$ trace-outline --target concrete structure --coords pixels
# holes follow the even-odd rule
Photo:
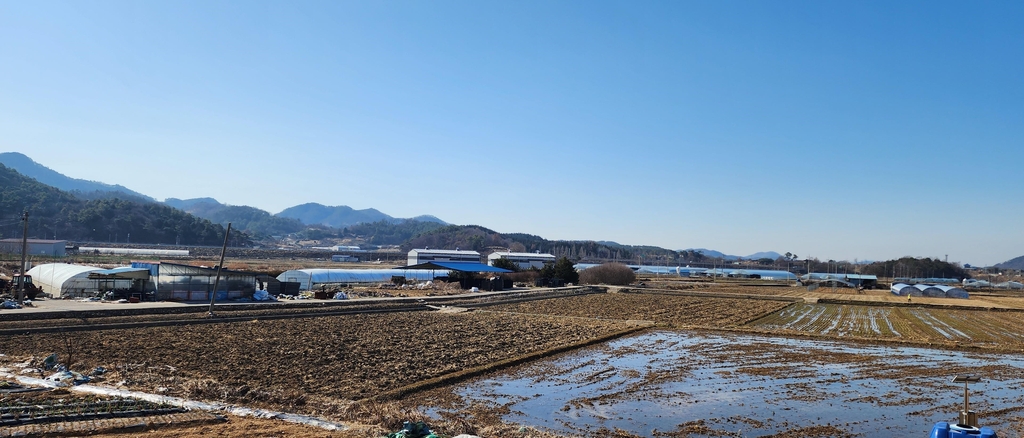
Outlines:
[[[132,268],[146,268],[150,274],[150,280],[147,284],[147,290],[155,290],[155,299],[160,300],[195,301],[203,301],[208,302],[216,281],[217,269],[209,267],[200,267],[181,264],[162,262],[132,262]],[[258,274],[224,269],[221,271],[216,300],[233,299],[247,297],[251,298],[257,286]]]
[[[27,239],[27,253],[30,255],[56,257],[64,257],[66,254],[66,247],[67,241],[63,240],[53,240]],[[4,239],[0,241],[0,253],[18,254],[22,254],[22,239]]]
[[[495,261],[501,258],[507,259],[515,263],[519,268],[524,270],[532,268],[541,269],[546,263],[556,263],[556,256],[544,253],[497,252],[488,255],[488,265],[493,266]]]
[[[411,266],[434,261],[449,262],[464,262],[481,263],[481,255],[476,251],[445,250],[427,249],[414,249],[408,252],[408,261],[407,265]]]

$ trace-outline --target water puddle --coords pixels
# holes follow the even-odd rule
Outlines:
[[[510,375],[476,381],[456,389],[465,400],[509,407],[506,420],[566,434],[588,435],[602,429],[621,429],[644,437],[674,432],[680,437],[696,420],[720,436],[756,437],[814,425],[830,425],[849,432],[869,436],[926,436],[935,422],[955,420],[962,400],[962,387],[948,382],[953,374],[972,372],[982,375],[986,381],[972,386],[972,404],[983,424],[997,429],[1001,436],[1021,436],[1024,396],[1019,389],[1024,381],[1024,356],[958,352],[913,348],[859,345],[839,342],[671,331],[656,331],[622,339],[539,363]]]

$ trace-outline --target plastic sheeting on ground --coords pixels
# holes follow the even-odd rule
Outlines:
[[[270,295],[266,290],[258,290],[253,293],[253,301],[275,301],[275,298]]]
[[[99,386],[84,385],[66,386],[69,391],[110,396],[130,398],[191,409],[225,412],[237,416],[248,416],[260,418],[277,419],[288,422],[312,426],[327,430],[345,430],[349,428],[342,424],[302,415],[248,408],[211,402],[211,403],[189,400],[181,398]],[[0,373],[0,377],[16,380],[19,384],[34,386],[53,388],[61,387],[55,382],[31,377]]]
[[[412,423],[414,422],[405,421],[402,430],[386,435],[387,438],[441,438],[431,431],[423,421]]]

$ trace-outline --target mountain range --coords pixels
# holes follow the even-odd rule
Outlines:
[[[449,244],[465,248],[510,247],[531,251],[539,250],[575,257],[595,257],[630,259],[635,253],[645,257],[670,257],[671,253],[687,251],[701,253],[706,257],[733,261],[738,260],[778,259],[781,255],[773,250],[740,257],[704,248],[693,248],[674,252],[659,247],[622,245],[614,242],[574,241],[548,241],[540,237],[521,233],[502,234],[480,227],[451,226],[435,216],[423,215],[405,219],[393,217],[373,208],[357,210],[347,206],[327,206],[316,203],[296,205],[275,215],[254,207],[222,204],[214,198],[168,199],[161,203],[146,195],[119,185],[67,177],[40,164],[20,152],[0,153],[0,171],[14,170],[16,174],[3,174],[0,199],[5,211],[21,211],[28,208],[38,212],[53,212],[41,236],[57,236],[63,234],[65,238],[93,240],[114,239],[120,234],[133,242],[217,244],[223,235],[223,227],[211,228],[212,224],[224,225],[230,221],[234,228],[247,233],[243,240],[306,232],[306,237],[335,233],[335,237],[353,235],[375,236],[378,244],[395,244],[398,239],[405,245],[425,245],[441,247]],[[1009,269],[1024,269],[1024,255],[994,266]],[[329,227],[337,230],[310,232],[318,227]]]
[[[718,258],[729,261],[746,260],[757,260],[767,258],[775,260],[783,255],[773,251],[759,252],[746,256],[729,255],[718,251],[702,248],[690,248],[681,251],[689,251],[701,253],[708,257],[714,258]]]
[[[343,228],[362,223],[384,221],[396,223],[412,220],[448,225],[442,220],[432,215],[423,215],[406,219],[393,217],[374,209],[356,210],[347,206],[325,206],[314,202],[288,208],[276,215],[254,207],[222,204],[213,198],[206,197],[183,200],[175,198],[167,198],[163,204],[222,225],[232,222],[234,229],[251,232],[258,236],[282,235],[300,231],[310,225]],[[43,184],[71,193],[79,198],[89,200],[117,197],[137,201],[158,203],[156,199],[122,186],[68,177],[36,162],[26,155],[15,152],[0,153],[0,163]]]
[[[1020,256],[1012,259],[1005,262],[994,265],[995,267],[1003,269],[1007,269],[1024,270],[1024,256]]]
[[[12,169],[25,176],[32,178],[41,183],[69,192],[89,193],[94,192],[106,192],[121,193],[155,202],[155,199],[120,185],[111,185],[100,182],[71,178],[46,167],[36,162],[24,154],[13,152],[0,153],[0,163]]]

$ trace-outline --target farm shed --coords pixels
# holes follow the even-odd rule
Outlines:
[[[209,301],[216,280],[217,268],[205,267],[163,262],[132,262],[132,268],[143,268],[149,271],[151,281],[147,283],[148,290],[155,290],[155,299],[160,300],[197,301]],[[254,273],[222,269],[220,275],[220,281],[218,285],[217,300],[251,297],[256,288],[256,280],[257,274]]]
[[[481,255],[476,251],[445,250],[429,249],[411,249],[408,254],[408,265],[415,265],[432,261],[453,262],[466,262],[481,263]]]
[[[400,269],[419,270],[428,270],[432,272],[439,270],[445,270],[451,272],[478,273],[491,273],[495,274],[504,273],[510,273],[513,271],[480,263],[462,262],[428,262],[415,265],[407,266]],[[477,287],[482,290],[493,291],[497,291],[502,290],[507,287],[512,287],[511,281],[504,280],[497,276],[487,278],[460,278],[458,281],[463,289]]]
[[[488,255],[488,264],[493,266],[495,261],[502,258],[507,259],[513,262],[521,269],[527,269],[534,268],[538,269],[543,268],[545,264],[556,262],[556,256],[544,253],[501,252],[495,252]]]
[[[62,257],[66,256],[66,247],[67,241],[63,240],[53,240],[27,239],[27,254],[39,256]],[[18,254],[22,253],[23,242],[21,238],[13,239],[4,239],[0,240],[0,253]]]
[[[332,284],[361,283],[379,283],[390,282],[393,277],[398,276],[414,281],[431,281],[437,276],[447,276],[449,270],[431,271],[409,271],[402,269],[301,269],[285,271],[276,278],[281,282],[288,282],[299,283],[300,290],[313,290],[321,285]]]
[[[476,263],[468,262],[446,262],[439,261],[435,262],[430,262],[407,266],[397,269],[407,270],[454,271],[462,272],[485,273],[511,273],[512,271],[502,268],[495,267],[477,262]]]
[[[856,286],[870,289],[875,287],[878,285],[878,281],[877,276],[873,275],[850,274],[846,274],[846,281]]]
[[[37,266],[28,271],[36,285],[42,288],[44,292],[56,297],[84,297],[111,290],[131,290],[142,292],[149,275],[147,270],[134,270],[130,268],[118,268],[107,270],[90,266],[56,263]]]

